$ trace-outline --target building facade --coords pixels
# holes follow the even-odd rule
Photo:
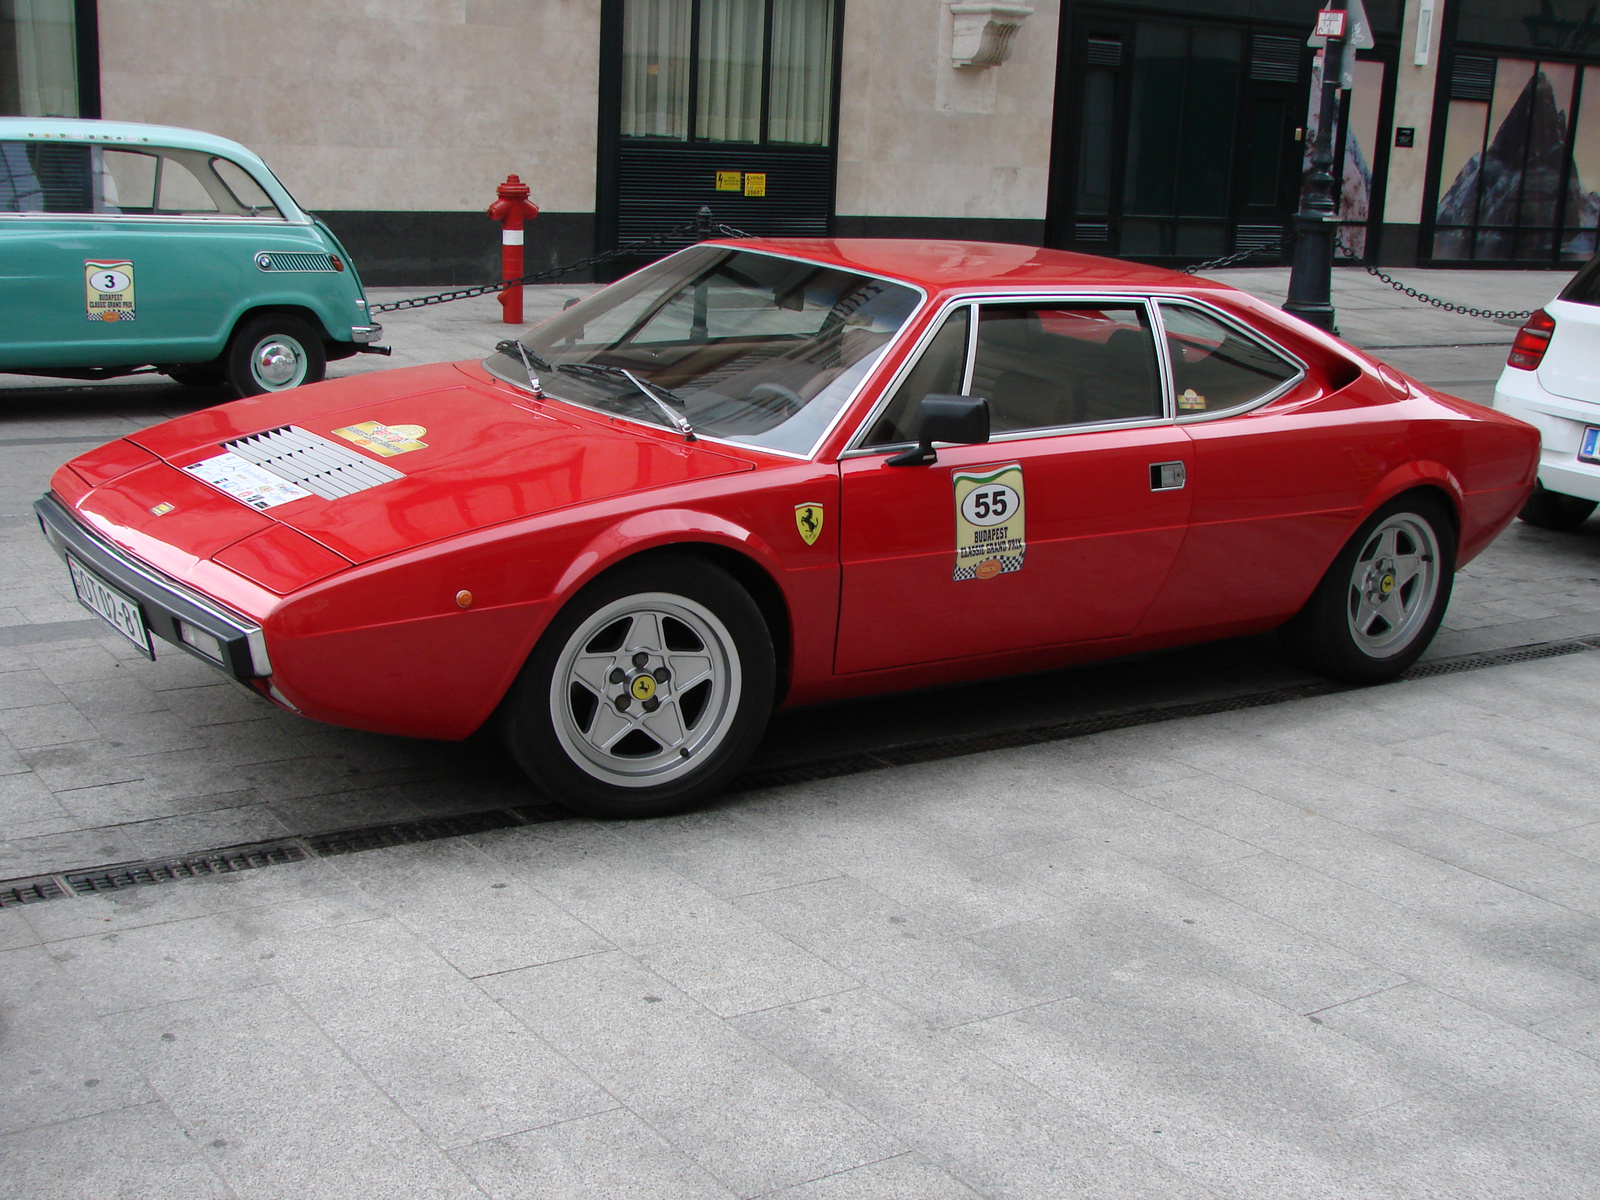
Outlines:
[[[373,283],[449,284],[493,277],[498,243],[483,212],[509,172],[527,180],[543,213],[527,232],[530,268],[561,263],[674,227],[708,204],[718,220],[755,233],[985,238],[1179,264],[1279,241],[1300,198],[1317,56],[1307,44],[1317,0],[191,0],[0,0],[0,113],[100,116],[204,128],[250,144],[342,236]],[[1590,0],[1366,0],[1372,45],[1338,67],[1350,77],[1340,129],[1340,247],[1346,256],[1385,264],[1561,266],[1593,255],[1600,223],[1600,29]]]

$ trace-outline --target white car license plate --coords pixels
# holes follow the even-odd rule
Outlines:
[[[66,559],[73,585],[80,602],[103,619],[150,658],[155,658],[149,631],[140,608],[136,602],[110,586],[69,554]]]
[[[1577,457],[1581,461],[1593,464],[1600,464],[1600,427],[1585,427],[1581,439]]]

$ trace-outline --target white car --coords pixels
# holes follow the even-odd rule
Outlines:
[[[1518,333],[1494,394],[1493,407],[1535,425],[1543,435],[1537,487],[1519,515],[1527,523],[1554,530],[1573,530],[1586,521],[1600,503],[1600,258],[1599,254],[1584,266],[1555,300],[1533,314]]]

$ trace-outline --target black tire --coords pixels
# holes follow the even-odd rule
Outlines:
[[[305,321],[288,314],[267,314],[245,321],[235,332],[222,359],[226,383],[241,397],[286,390],[302,384],[318,382],[324,378],[326,362],[322,340]]]
[[[1534,491],[1519,513],[1520,520],[1537,527],[1560,532],[1576,530],[1593,514],[1598,502],[1551,491],[1536,483]]]
[[[685,810],[722,789],[752,755],[764,731],[772,708],[776,673],[772,638],[758,607],[740,584],[718,566],[685,556],[658,554],[629,563],[589,585],[564,607],[539,641],[502,705],[502,731],[510,752],[537,789],[551,799],[585,815],[604,818],[659,816]]]
[[[1428,493],[1414,492],[1394,498],[1371,515],[1340,552],[1303,609],[1279,633],[1293,654],[1312,669],[1347,683],[1370,684],[1392,680],[1412,665],[1432,641],[1448,605],[1456,562],[1456,532],[1445,503]]]

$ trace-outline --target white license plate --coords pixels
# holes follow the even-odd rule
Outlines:
[[[136,602],[110,586],[69,554],[66,559],[73,585],[80,602],[103,619],[150,658],[155,658],[149,631],[140,608]]]
[[[1593,464],[1600,464],[1600,428],[1594,427],[1586,427],[1581,438],[1577,457],[1581,461]]]

